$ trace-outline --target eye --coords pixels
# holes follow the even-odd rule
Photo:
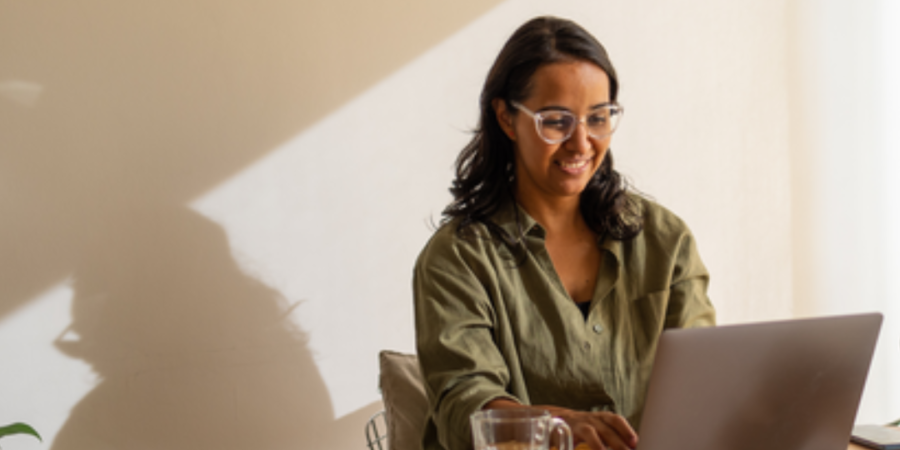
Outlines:
[[[595,112],[588,116],[586,121],[589,127],[600,127],[604,126],[608,123],[609,119],[609,110],[603,110],[601,111]]]
[[[542,113],[542,126],[546,128],[550,128],[558,130],[565,130],[572,126],[574,119],[569,115],[557,112]]]

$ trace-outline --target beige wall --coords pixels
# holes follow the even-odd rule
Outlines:
[[[5,2],[0,5],[0,295],[0,355],[5,365],[0,423],[24,420],[37,426],[54,449],[97,448],[103,441],[122,448],[363,448],[362,423],[378,408],[376,353],[381,348],[413,350],[410,267],[447,200],[453,160],[475,124],[478,90],[494,55],[514,28],[535,14],[550,13],[575,18],[605,43],[620,74],[626,118],[612,145],[620,168],[640,188],[688,220],[713,277],[710,293],[724,323],[792,317],[796,245],[792,242],[792,145],[791,86],[798,84],[788,60],[792,11],[784,0],[644,2],[593,1],[420,2],[343,0],[338,2],[144,2]]]
[[[495,2],[478,0],[448,3],[392,1],[264,2],[117,2],[13,1],[0,4],[0,281],[0,354],[3,361],[1,422],[26,421],[37,427],[53,449],[103,448],[361,448],[363,421],[379,408],[374,380],[375,354],[343,368],[367,393],[338,414],[316,360],[332,354],[314,354],[308,345],[313,336],[288,316],[299,301],[315,304],[319,296],[292,297],[261,280],[266,275],[239,265],[224,227],[190,208],[191,202],[329,115],[489,9]],[[365,148],[344,147],[339,136],[315,152],[344,158],[344,182],[307,187],[301,177],[289,180],[284,190],[329,202],[341,195],[336,184],[354,190],[350,171],[364,167]],[[352,263],[357,235],[336,232],[314,238],[344,244],[343,256]],[[326,291],[349,280],[335,272],[309,288]],[[380,320],[378,314],[349,310],[334,302],[331,314]],[[310,234],[304,217],[294,233]],[[300,250],[311,263],[321,257]],[[362,287],[379,281],[356,278]]]

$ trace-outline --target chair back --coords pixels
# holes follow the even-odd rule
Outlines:
[[[379,353],[380,371],[380,385],[384,407],[385,419],[387,427],[387,450],[420,450],[426,421],[429,414],[429,405],[419,365],[417,355],[385,350]],[[383,450],[379,441],[378,447],[374,448],[370,445],[370,450]]]

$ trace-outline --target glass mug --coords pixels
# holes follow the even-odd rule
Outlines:
[[[560,450],[573,450],[572,433],[568,425],[561,419],[552,417],[548,411],[539,409],[525,408],[499,409],[477,411],[470,416],[471,425],[475,450],[549,450],[551,441],[551,436],[555,433],[559,435],[558,445]]]

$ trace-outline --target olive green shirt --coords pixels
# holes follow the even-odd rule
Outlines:
[[[549,404],[577,410],[606,409],[621,413],[635,428],[639,425],[648,381],[658,340],[664,328],[711,326],[715,323],[715,312],[707,296],[708,274],[700,259],[692,234],[682,220],[666,209],[646,199],[635,197],[643,216],[643,232],[628,241],[600,241],[603,257],[587,320],[562,285],[545,247],[545,230],[519,207],[511,205],[490,219],[514,238],[522,230],[525,238],[513,247],[491,236],[484,223],[471,226],[472,236],[458,237],[456,221],[441,226],[422,251],[415,267],[414,288],[417,349],[430,403],[430,416],[424,434],[424,448],[454,450],[472,448],[469,415],[494,398],[509,398],[524,404]]]

